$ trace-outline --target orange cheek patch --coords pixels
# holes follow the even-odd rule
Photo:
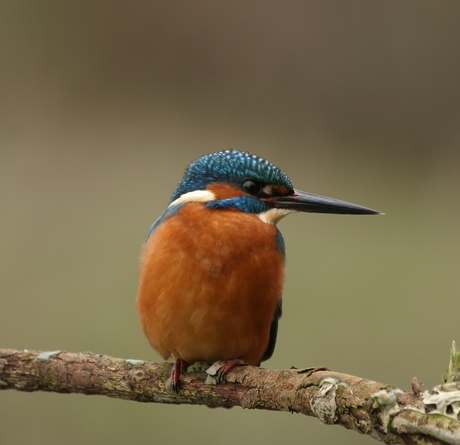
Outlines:
[[[290,192],[285,186],[281,186],[275,185],[271,187],[272,189],[272,195],[277,196],[282,196],[289,195],[290,193]]]
[[[222,183],[211,183],[207,186],[206,190],[208,190],[214,194],[218,200],[239,196],[243,195],[243,191],[238,188],[234,186]]]

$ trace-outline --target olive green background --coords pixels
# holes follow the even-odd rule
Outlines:
[[[162,211],[188,163],[202,154],[231,147],[265,156],[289,175],[296,188],[358,203],[386,212],[386,216],[293,215],[279,223],[287,245],[287,279],[284,295],[284,311],[275,355],[263,365],[272,368],[323,366],[409,389],[415,375],[429,388],[439,383],[447,364],[452,339],[460,342],[460,209],[460,4],[457,0],[297,1],[25,1],[1,1],[0,7],[0,347],[44,350],[91,351],[132,359],[158,359],[142,335],[134,305],[140,247],[149,226]],[[372,439],[339,428],[322,425],[318,420],[285,413],[136,403],[91,396],[0,391],[0,443],[5,444],[236,444],[371,444]]]

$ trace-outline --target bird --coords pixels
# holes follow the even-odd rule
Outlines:
[[[285,243],[276,225],[283,217],[296,212],[307,212],[341,214],[381,214],[379,211],[344,201],[296,190],[287,175],[268,161],[251,153],[229,149],[201,156],[188,166],[182,179],[175,188],[167,207],[150,228],[142,250],[139,282],[136,303],[143,331],[149,343],[165,360],[174,359],[169,382],[169,391],[177,393],[180,389],[180,377],[190,365],[198,362],[211,363],[220,362],[219,381],[235,366],[244,364],[258,366],[272,356],[275,347],[279,320],[282,314],[282,293],[285,271]]]

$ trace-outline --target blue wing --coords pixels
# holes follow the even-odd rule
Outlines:
[[[157,219],[152,225],[149,229],[147,234],[146,239],[147,240],[157,227],[164,221],[170,217],[174,215],[175,215],[179,208],[183,206],[185,204],[180,204],[170,207],[168,207]]]
[[[277,307],[273,316],[270,332],[269,340],[267,348],[262,357],[261,361],[265,361],[269,359],[272,355],[274,351],[277,338],[278,326],[279,319],[281,318],[282,312],[282,300],[281,295]],[[281,232],[277,229],[276,236],[277,248],[284,258],[285,252],[285,244]]]
[[[262,357],[261,362],[269,359],[272,355],[274,351],[277,338],[278,326],[278,321],[282,314],[282,302],[281,297],[277,307],[277,308],[274,314],[270,330],[270,334],[269,341],[267,348]]]

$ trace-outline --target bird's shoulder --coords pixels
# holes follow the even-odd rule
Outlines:
[[[224,242],[232,242],[240,245],[268,243],[273,245],[277,251],[284,255],[284,240],[276,226],[262,221],[257,214],[243,211],[231,206],[217,208],[201,202],[187,202],[168,207],[153,224],[149,230],[147,240],[154,234],[161,237],[165,236],[178,239],[187,236],[197,239],[205,237]]]

